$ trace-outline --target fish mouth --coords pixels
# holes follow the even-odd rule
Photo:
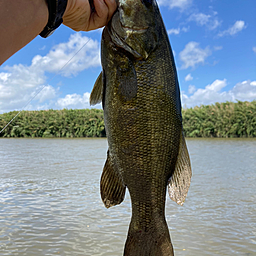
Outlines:
[[[148,30],[149,26],[140,27],[135,25],[131,26],[124,24],[124,22],[121,17],[120,19],[120,14],[116,13],[116,15],[114,15],[112,19],[111,25],[110,27],[118,34],[119,34],[125,38],[126,38],[130,35],[128,34],[137,34],[144,33]]]
[[[124,30],[126,35],[127,36],[123,37],[116,31],[112,27],[111,31],[108,27],[108,31],[112,41],[115,45],[123,49],[132,54],[135,58],[140,59],[141,59],[144,57],[130,45],[126,42],[126,40],[132,33],[133,35],[134,30],[131,29],[126,27]],[[140,29],[139,31],[141,31]],[[141,33],[143,33],[142,31]]]
[[[122,20],[121,22],[120,17],[117,12],[113,17],[111,22],[110,23],[107,27],[108,32],[113,43],[117,46],[127,51],[133,55],[134,57],[139,59],[147,57],[147,54],[140,45],[140,43],[136,38],[136,36],[132,37],[130,41],[131,36],[145,33],[150,28],[147,26],[143,27],[133,26],[129,26],[122,24]],[[131,43],[131,41],[135,41],[137,43]]]

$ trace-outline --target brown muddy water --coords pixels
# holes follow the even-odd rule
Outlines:
[[[106,210],[101,201],[99,191],[99,180],[106,157],[107,145],[106,139],[0,139],[0,255],[39,256],[51,255],[122,256],[131,214],[130,200],[128,192],[124,202],[120,205]],[[187,142],[191,157],[193,172],[192,182],[188,196],[184,206],[178,206],[167,197],[166,216],[176,256],[234,255],[247,256],[256,256],[256,140],[242,139],[194,139]]]

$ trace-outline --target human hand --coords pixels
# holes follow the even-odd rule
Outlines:
[[[96,29],[105,26],[111,18],[116,9],[117,5],[115,0],[92,0],[95,8],[92,12],[89,0],[68,0],[67,7],[65,12],[63,16],[63,24],[67,26],[76,31],[88,31]]]

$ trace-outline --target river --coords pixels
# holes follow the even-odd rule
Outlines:
[[[99,180],[106,157],[107,145],[106,139],[0,139],[0,255],[39,256],[51,255],[122,256],[131,214],[130,199],[127,191],[125,201],[120,205],[106,209],[100,199],[99,186]],[[189,139],[187,142],[192,162],[193,174],[191,186],[184,206],[178,206],[167,197],[166,216],[176,256],[194,256],[219,255],[226,256],[237,255],[252,256],[256,255],[256,140],[244,139]]]

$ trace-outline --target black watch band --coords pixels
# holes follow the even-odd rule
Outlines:
[[[49,14],[48,23],[40,34],[41,37],[46,38],[50,35],[60,26],[63,21],[62,17],[66,9],[67,3],[68,0],[46,0],[48,7]]]

